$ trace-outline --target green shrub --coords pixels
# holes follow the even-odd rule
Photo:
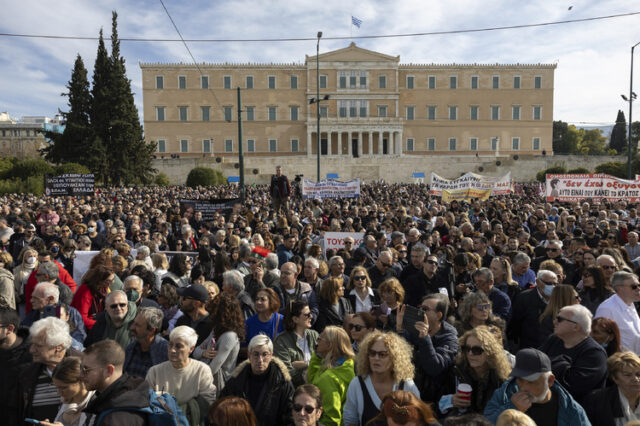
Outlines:
[[[8,173],[6,177],[9,178],[15,178],[25,180],[30,177],[43,176],[46,174],[54,174],[54,167],[48,163],[43,159],[28,159],[26,160],[16,162],[13,168]]]
[[[591,173],[587,168],[581,167],[577,167],[579,168],[572,169],[567,171],[567,174],[587,174]]]
[[[16,162],[18,161],[16,157],[8,157],[4,158],[0,158],[0,179],[3,179],[8,177],[11,171],[15,166]]]
[[[26,179],[8,179],[0,180],[0,194],[23,193],[31,193],[38,196],[44,192],[44,176],[34,176]]]
[[[627,178],[627,162],[606,162],[608,163],[603,163],[599,165],[595,168],[595,173],[603,173],[625,179]]]
[[[187,177],[186,184],[188,186],[194,188],[198,186],[212,186],[227,183],[223,175],[219,170],[215,170],[211,168],[205,167],[196,167],[190,171]]]
[[[159,186],[168,186],[170,185],[170,181],[168,176],[163,172],[159,172],[154,178],[154,183]]]
[[[73,174],[89,174],[92,172],[85,166],[77,163],[73,163],[69,162],[71,163],[66,163],[55,166],[54,171],[54,175]]]
[[[566,173],[566,168],[563,166],[553,166],[551,167],[541,171],[536,174],[536,180],[540,182],[545,182],[546,176],[546,174],[562,174]]]

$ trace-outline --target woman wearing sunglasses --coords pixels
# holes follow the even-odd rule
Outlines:
[[[367,335],[376,329],[376,320],[375,316],[368,312],[359,312],[349,319],[347,326],[346,326],[348,333],[353,341],[352,346],[355,353],[358,353],[361,343]]]
[[[304,301],[294,301],[290,305],[285,316],[284,323],[285,331],[276,338],[274,345],[274,353],[286,366],[289,371],[293,385],[297,387],[305,383],[305,379],[308,367],[313,351],[317,344],[318,334],[315,330],[311,329],[312,315],[308,303]]]
[[[460,336],[478,326],[484,325],[489,326],[494,325],[499,327],[504,333],[505,327],[505,322],[499,317],[493,314],[491,302],[488,297],[484,292],[479,291],[468,293],[461,302],[458,312],[460,317],[454,324]]]
[[[603,270],[597,266],[593,266],[584,269],[581,276],[583,285],[582,291],[580,293],[581,300],[580,303],[589,309],[594,316],[598,306],[605,300],[614,294],[613,290],[607,282],[605,278]]]
[[[293,411],[293,420],[295,426],[314,426],[318,425],[323,412],[322,407],[322,395],[319,389],[315,386],[311,384],[303,384],[297,388],[294,394]]]
[[[372,284],[366,269],[360,266],[357,266],[352,270],[348,285],[348,299],[351,305],[353,312],[368,312],[372,310],[373,306],[379,305],[379,299],[378,292],[370,287]]]
[[[358,376],[351,381],[347,393],[347,400],[344,411],[344,425],[365,425],[380,413],[381,404],[385,395],[395,390],[408,390],[419,398],[420,394],[413,380],[415,370],[412,360],[412,347],[402,338],[398,334],[391,332],[374,331],[364,339],[357,357],[357,366]]]

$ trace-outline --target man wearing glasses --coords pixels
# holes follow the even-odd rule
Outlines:
[[[93,343],[107,339],[115,340],[125,349],[131,341],[131,337],[129,329],[137,314],[137,309],[134,302],[129,302],[126,293],[120,290],[116,290],[109,293],[105,299],[105,310],[97,316],[95,325],[90,330],[85,341],[85,346],[89,346]]]
[[[595,318],[603,317],[614,320],[618,326],[620,333],[621,341],[621,345],[631,350],[636,353],[640,353],[640,318],[633,302],[640,302],[640,284],[636,275],[628,272],[620,271],[614,273],[611,281],[611,285],[616,293],[612,296],[600,304],[597,308]]]
[[[396,272],[393,267],[393,258],[391,252],[387,250],[381,252],[374,266],[370,267],[367,271],[371,280],[372,288],[377,289],[380,284],[387,279],[397,277]]]
[[[568,259],[563,256],[563,243],[558,240],[547,240],[545,244],[545,255],[535,258],[532,263],[532,268],[534,271],[538,271],[540,264],[546,260],[552,260],[561,265],[566,276],[565,282],[569,283],[572,282],[575,269],[575,265]]]
[[[437,256],[433,254],[429,254],[424,261],[417,273],[410,275],[403,280],[401,282],[405,290],[405,302],[410,305],[415,306],[422,298],[428,294],[441,292],[441,288],[448,294],[448,281],[445,274],[438,270],[438,260]],[[414,246],[412,253],[412,266],[414,261],[413,253],[419,246]]]
[[[599,256],[596,260],[597,266],[601,268],[603,271],[606,282],[611,283],[612,278],[614,274],[618,269],[617,263],[613,257],[609,255],[604,254]]]

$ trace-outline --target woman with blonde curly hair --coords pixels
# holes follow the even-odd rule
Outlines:
[[[485,293],[478,291],[466,294],[459,307],[458,311],[460,318],[454,324],[458,332],[459,336],[476,327],[482,325],[490,326],[495,325],[501,328],[504,333],[505,327],[505,323],[503,319],[493,314],[491,301]]]
[[[413,380],[415,370],[412,360],[412,348],[405,340],[396,333],[389,332],[373,331],[363,341],[357,356],[357,370],[358,376],[351,381],[347,393],[347,400],[344,411],[344,425],[364,425],[379,414],[383,396],[395,390],[408,390],[420,398],[420,393]]]
[[[478,326],[462,335],[459,341],[460,351],[457,357],[456,365],[452,371],[453,375],[449,383],[450,391],[456,392],[457,385],[461,383],[468,383],[473,389],[471,398],[467,399],[457,392],[452,395],[451,404],[454,409],[450,414],[457,415],[461,411],[482,413],[487,403],[495,391],[509,378],[512,368],[505,354],[504,349],[487,326]]]

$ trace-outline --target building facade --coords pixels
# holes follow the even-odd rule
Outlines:
[[[29,158],[37,158],[41,156],[40,150],[48,146],[49,142],[44,138],[44,131],[54,131],[61,132],[65,127],[60,125],[61,117],[57,116],[53,119],[46,117],[34,116],[24,117],[19,121],[13,118],[5,111],[0,114],[0,156],[5,157],[16,157],[21,160]]]
[[[384,156],[552,154],[554,64],[521,65],[435,64],[400,64],[400,56],[391,56],[361,48],[352,43],[348,47],[319,55],[319,82],[316,78],[316,56],[306,56],[304,64],[204,64],[200,66],[180,64],[140,64],[143,80],[144,126],[147,140],[157,142],[157,157],[229,157],[238,155],[238,110],[237,87],[241,87],[244,152],[247,156],[316,156],[318,147],[317,114],[320,106],[320,151],[322,156],[351,158]],[[319,84],[321,102],[311,102],[316,96]]]

